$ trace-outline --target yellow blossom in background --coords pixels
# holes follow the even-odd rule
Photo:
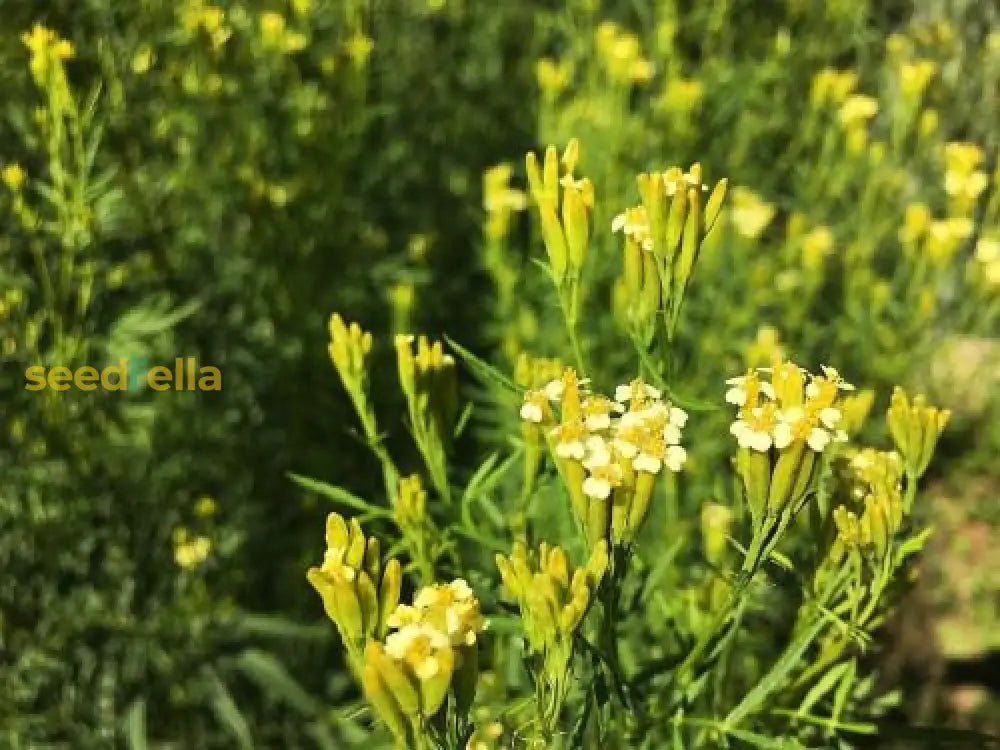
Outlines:
[[[820,107],[828,103],[839,104],[845,100],[853,91],[857,83],[857,74],[853,71],[840,71],[830,68],[825,68],[816,73],[812,80],[811,91],[811,100],[814,106]]]
[[[485,726],[475,730],[469,739],[464,750],[500,750],[504,747],[503,740],[504,728],[500,722],[495,721],[489,723]]]
[[[30,61],[29,66],[36,83],[41,87],[45,87],[53,74],[64,79],[62,63],[76,55],[72,43],[59,37],[54,31],[36,23],[29,32],[22,33],[21,40],[30,52]],[[66,86],[65,80],[62,80],[60,86]]]
[[[981,266],[983,278],[989,286],[1000,287],[1000,239],[983,236],[977,243],[975,254],[975,259]]]
[[[746,348],[744,357],[748,368],[755,368],[764,366],[777,360],[783,360],[785,356],[785,350],[781,344],[778,330],[773,326],[765,324],[759,327],[755,338]]]
[[[541,58],[536,65],[536,77],[540,88],[547,98],[553,99],[566,88],[569,83],[572,73],[572,65],[568,60],[557,62],[549,58]]]
[[[131,61],[131,67],[134,73],[138,75],[143,75],[151,69],[155,58],[152,50],[150,46],[144,44],[137,49]]]
[[[905,97],[912,98],[919,98],[922,94],[936,71],[936,64],[928,60],[919,60],[904,63],[900,66],[899,73],[900,87]]]
[[[663,92],[656,102],[657,108],[667,111],[681,113],[688,113],[693,111],[700,105],[704,92],[704,86],[698,79],[670,78],[666,83]]]
[[[648,83],[653,77],[655,69],[652,63],[645,59],[640,58],[633,63],[630,72],[630,77],[633,82],[640,84]]]
[[[374,41],[369,37],[362,33],[356,33],[346,40],[344,44],[345,51],[348,56],[356,67],[361,67],[366,63],[374,48]]]
[[[24,184],[26,177],[24,170],[16,163],[12,163],[5,166],[0,173],[0,180],[13,192],[18,192]]]
[[[966,142],[952,142],[945,145],[944,156],[946,170],[944,186],[947,193],[958,202],[958,210],[966,210],[988,186],[988,176],[978,169],[983,157],[982,151],[977,144]]]
[[[931,221],[925,242],[925,249],[931,259],[938,263],[944,263],[952,257],[960,245],[961,241],[968,238],[971,234],[974,228],[971,220],[963,218],[954,217],[946,219]]]
[[[265,48],[276,50],[285,53],[293,53],[304,49],[307,44],[307,38],[301,33],[293,31],[287,29],[285,18],[276,12],[265,12],[260,14],[259,21],[262,41]]]
[[[834,245],[834,238],[830,229],[825,226],[820,226],[813,229],[804,236],[802,242],[803,264],[807,269],[815,269],[822,265],[824,259],[832,252]]]
[[[215,50],[219,50],[228,40],[232,33],[231,29],[225,24],[225,11],[220,7],[212,5],[206,5],[200,0],[190,0],[179,10],[182,24],[190,34],[195,34],[200,30],[205,32],[210,39]]]
[[[652,64],[643,57],[639,39],[635,34],[622,30],[613,22],[603,22],[596,29],[595,38],[598,55],[612,80],[620,82],[646,83],[652,78],[654,71]]]
[[[932,109],[927,109],[921,113],[918,123],[918,132],[921,136],[926,138],[937,131],[939,123],[939,116],[936,110]]]
[[[487,213],[486,234],[490,239],[500,239],[508,234],[512,213],[523,211],[527,205],[527,195],[522,191],[511,187],[510,182],[513,172],[511,165],[501,164],[486,170],[483,176],[483,205]]]
[[[865,123],[878,113],[878,101],[872,97],[864,95],[854,95],[847,99],[838,111],[838,119],[843,127],[847,128]]]
[[[907,206],[904,213],[903,223],[899,231],[900,240],[905,244],[913,243],[920,239],[929,229],[932,219],[932,215],[928,205],[921,203],[912,203]]]
[[[179,528],[174,531],[173,537],[174,545],[174,558],[177,565],[187,570],[191,570],[199,566],[206,561],[212,550],[211,540],[204,536],[190,536],[187,529]]]
[[[759,237],[771,222],[775,214],[775,207],[762,199],[749,188],[738,186],[732,189],[732,205],[731,212],[732,222],[738,233],[748,238],[753,239]]]
[[[218,511],[218,505],[215,499],[208,495],[203,495],[196,501],[195,508],[195,514],[200,517],[205,518],[209,518],[215,516]]]

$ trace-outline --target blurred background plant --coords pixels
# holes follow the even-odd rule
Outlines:
[[[0,527],[0,735],[9,746],[109,747],[119,741],[201,747],[341,746],[364,738],[353,718],[358,699],[302,575],[326,501],[293,490],[285,472],[337,481],[395,511],[382,472],[324,355],[330,309],[379,333],[442,330],[510,371],[524,352],[574,361],[558,297],[533,261],[542,257],[542,228],[526,218],[531,195],[519,156],[530,148],[580,139],[577,171],[598,186],[589,249],[575,288],[579,355],[600,383],[634,370],[620,236],[608,231],[619,212],[639,202],[635,173],[700,159],[707,175],[731,180],[722,222],[702,251],[664,371],[677,396],[696,404],[710,398],[721,379],[782,353],[811,368],[833,362],[867,393],[856,409],[884,409],[894,383],[918,388],[955,412],[927,484],[942,486],[941,499],[917,510],[962,533],[935,543],[917,620],[941,624],[929,669],[948,679],[940,654],[974,660],[994,649],[996,585],[975,562],[998,532],[996,515],[969,503],[969,486],[995,497],[997,486],[1000,283],[999,128],[1000,10],[979,2],[799,2],[698,4],[612,1],[314,0],[222,2],[146,0],[127,10],[109,0],[0,1],[0,217],[0,385],[4,393]],[[25,392],[22,376],[27,365],[101,365],[131,355],[157,363],[188,355],[222,369],[222,392]],[[693,506],[723,494],[712,474],[728,451],[727,415],[708,410],[685,433],[700,451],[684,484]],[[452,452],[461,467],[475,469],[476,446],[517,429],[516,411],[478,409]],[[390,337],[377,335],[370,378],[380,400],[396,373]],[[382,436],[407,474],[421,457],[395,424]],[[440,566],[450,555],[435,538],[421,554]],[[944,700],[934,696],[913,709],[931,717]],[[404,410],[404,399],[387,395],[378,409]],[[981,647],[970,657],[970,627]]]

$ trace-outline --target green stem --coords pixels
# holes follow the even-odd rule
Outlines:
[[[586,370],[583,355],[576,328],[577,312],[577,300],[576,281],[570,281],[568,290],[559,289],[558,294],[560,306],[563,316],[565,326],[577,370],[582,378]]]
[[[708,628],[703,631],[695,645],[678,667],[676,671],[676,682],[683,683],[690,679],[690,674],[710,644],[736,610],[741,597],[752,579],[753,575],[745,573],[738,577],[724,606],[719,609]]]

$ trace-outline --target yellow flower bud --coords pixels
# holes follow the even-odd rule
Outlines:
[[[728,507],[714,503],[709,503],[702,507],[701,518],[701,528],[705,557],[708,562],[717,567],[722,566],[728,549],[728,537],[733,518],[732,512]]]
[[[362,686],[367,699],[375,709],[377,715],[388,727],[394,736],[402,742],[406,742],[408,735],[408,721],[402,709],[396,701],[382,677],[377,665],[382,657],[380,644],[371,643],[366,652],[362,675]]]
[[[568,260],[575,273],[579,273],[583,266],[586,255],[589,233],[587,210],[579,192],[575,187],[567,186],[564,190],[562,208],[566,239],[568,247]]]
[[[914,481],[920,478],[925,472],[931,460],[937,441],[950,417],[950,412],[928,406],[923,396],[918,396],[911,401],[900,387],[895,387],[887,416],[887,423],[893,439],[906,464],[907,472]]]

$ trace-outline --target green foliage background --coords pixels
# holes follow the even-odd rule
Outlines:
[[[881,85],[887,36],[923,19],[947,19],[956,35],[938,61],[953,84],[931,89],[944,140],[969,140],[982,146],[991,176],[996,168],[998,58],[983,51],[999,14],[979,3],[848,2],[788,2],[708,4],[676,9],[673,44],[662,46],[662,10],[653,3],[561,3],[399,0],[225,3],[221,28],[198,20],[211,5],[187,1],[0,0],[0,166],[20,164],[42,226],[27,230],[9,190],[0,194],[0,278],[4,296],[0,477],[0,747],[106,748],[122,744],[190,748],[342,746],[362,738],[350,716],[358,697],[341,667],[339,646],[302,574],[315,557],[325,507],[287,482],[287,472],[338,480],[363,497],[380,496],[377,464],[353,435],[354,419],[326,358],[328,315],[333,309],[379,333],[374,393],[392,392],[391,330],[441,331],[502,363],[507,336],[543,355],[563,347],[561,324],[529,272],[539,247],[526,223],[516,223],[508,252],[523,282],[506,301],[494,293],[498,272],[482,256],[482,171],[540,144],[583,138],[586,170],[608,189],[608,208],[630,201],[629,175],[650,165],[703,160],[713,177],[726,175],[774,201],[781,216],[815,203],[815,219],[849,233],[866,171],[849,173],[836,196],[825,193],[814,180],[837,178],[802,169],[820,154],[785,150],[803,119],[812,74],[825,65],[857,68],[862,89]],[[594,18],[611,18],[638,31],[655,66],[702,80],[704,101],[685,129],[644,92],[625,92],[605,123],[588,124],[570,104],[546,99],[536,81],[536,60],[543,55],[574,60],[575,71],[589,70]],[[752,273],[717,260],[712,281],[695,287],[690,316],[726,332],[706,341],[682,341],[693,393],[704,396],[741,358],[769,304],[766,265]],[[809,311],[793,348],[811,359],[843,352],[837,367],[871,387],[926,377],[928,356],[893,321],[840,323],[822,307]],[[158,363],[189,355],[224,372],[222,392],[28,393],[22,375],[29,364],[101,365],[132,353]],[[31,77],[21,35],[40,22],[76,47],[66,71],[79,109],[83,152],[43,128],[36,114],[45,97]],[[996,458],[996,420],[974,415],[963,421],[951,451],[954,470]],[[205,564],[190,571],[174,563],[174,533],[179,526],[210,537],[214,550]],[[605,302],[593,307],[592,355],[609,374],[619,370]],[[269,48],[259,21],[264,12],[278,12],[305,43],[295,51]],[[32,185],[52,182],[53,153],[63,153],[79,203],[62,202]],[[918,180],[939,179],[929,152],[911,144],[895,157]],[[66,271],[56,295],[43,295],[38,260]],[[582,73],[575,89],[582,101],[608,92]],[[873,349],[856,335],[869,325],[886,325]],[[509,308],[535,310],[510,333]],[[213,515],[196,513],[197,500],[207,494],[218,503]],[[721,323],[713,317],[719,296],[734,302]],[[613,276],[603,265],[595,273],[608,293]],[[880,230],[889,245],[898,223],[893,217]],[[476,462],[474,432],[461,461]],[[780,248],[782,239],[766,234],[762,244]],[[401,429],[388,441],[406,451]]]

